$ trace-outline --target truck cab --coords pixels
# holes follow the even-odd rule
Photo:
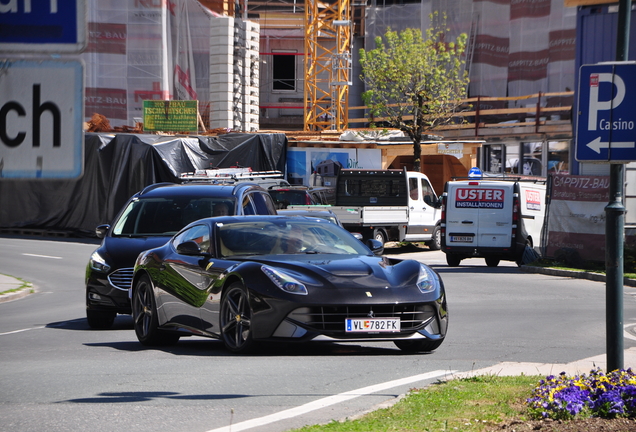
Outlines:
[[[440,212],[437,196],[427,176],[423,173],[392,169],[382,170],[342,169],[338,175],[336,191],[336,211],[343,224],[354,231],[361,232],[364,238],[373,238],[380,241],[422,241],[427,243],[431,249],[439,249],[439,228]]]

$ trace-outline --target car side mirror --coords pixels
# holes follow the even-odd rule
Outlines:
[[[372,251],[374,255],[378,256],[382,255],[382,254],[384,250],[384,245],[382,242],[375,239],[368,239],[366,242],[367,247]]]
[[[200,249],[199,245],[195,242],[190,240],[182,243],[178,245],[176,249],[178,254],[185,255],[205,255],[205,253]]]
[[[96,227],[95,232],[96,236],[101,239],[103,239],[110,228],[110,225],[106,224],[104,224]]]

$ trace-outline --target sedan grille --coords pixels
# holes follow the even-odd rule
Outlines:
[[[350,318],[400,318],[401,332],[415,331],[425,326],[436,313],[435,308],[429,304],[411,304],[399,305],[391,304],[386,305],[346,306],[327,306],[305,307],[294,310],[287,317],[309,330],[313,330],[322,333],[345,333],[345,319]]]
[[[111,284],[117,288],[124,290],[128,290],[132,286],[132,282],[134,270],[134,268],[123,268],[115,271],[108,276],[108,279]]]

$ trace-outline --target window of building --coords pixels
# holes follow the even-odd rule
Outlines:
[[[505,172],[506,150],[506,146],[502,144],[483,144],[481,151],[481,163],[482,171],[495,174],[501,174]]]
[[[504,173],[520,175],[545,177],[551,174],[569,174],[569,155],[570,141],[546,141],[515,143],[483,145],[481,152],[482,171],[490,173]]]
[[[569,174],[569,155],[570,141],[548,141],[547,164],[547,174]]]
[[[292,52],[275,52],[273,56],[273,90],[281,90],[296,91],[296,51]]]

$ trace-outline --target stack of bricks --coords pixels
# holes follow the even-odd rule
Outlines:
[[[231,17],[216,17],[211,22],[210,85],[210,128],[224,128],[246,132],[257,132],[259,127],[259,26],[254,23]]]

